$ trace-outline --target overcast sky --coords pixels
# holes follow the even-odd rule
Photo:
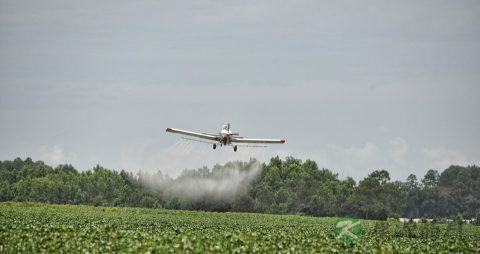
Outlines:
[[[51,164],[70,163],[80,170],[90,169],[97,164],[114,169],[153,171],[161,170],[175,177],[184,168],[195,168],[236,159],[245,160],[252,157],[267,161],[274,154],[315,160],[319,166],[331,169],[341,177],[352,176],[357,180],[376,169],[388,169],[393,179],[404,180],[411,172],[421,178],[429,168],[442,170],[452,164],[480,164],[480,1],[156,1],[8,1],[0,0],[0,160],[30,157]],[[236,154],[230,148],[213,151],[210,145],[181,140],[179,136],[164,133],[166,126],[204,132],[216,132],[227,122],[243,136],[257,138],[285,138],[287,143],[266,148],[240,148]]]

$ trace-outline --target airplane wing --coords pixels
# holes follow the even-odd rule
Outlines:
[[[188,131],[172,128],[168,128],[167,127],[166,132],[176,133],[195,137],[205,139],[216,141],[218,141],[218,136],[213,134],[200,133]]]
[[[276,144],[281,144],[285,143],[285,140],[281,139],[253,139],[249,138],[233,137],[231,141],[231,142],[238,143],[257,143]]]

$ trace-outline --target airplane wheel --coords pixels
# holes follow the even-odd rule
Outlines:
[[[215,150],[217,146],[216,144],[213,144],[213,149]]]
[[[234,152],[238,151],[237,150],[237,145],[235,145],[234,148]]]

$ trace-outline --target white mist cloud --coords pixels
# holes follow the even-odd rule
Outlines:
[[[336,172],[355,177],[357,179],[359,179],[366,176],[374,170],[388,169],[392,176],[402,178],[408,168],[407,157],[409,150],[408,142],[403,137],[397,137],[393,138],[389,138],[380,142],[376,142],[368,141],[360,145],[355,145],[345,146],[335,145],[328,148],[323,156],[324,159],[319,159],[327,164],[323,165],[319,164],[321,167],[325,166]]]
[[[377,160],[379,156],[380,150],[377,145],[372,143],[368,142],[361,146],[338,147],[334,147],[334,150],[347,160],[352,162],[356,164],[368,165]]]
[[[206,168],[198,171],[203,173],[189,174],[183,175],[174,180],[161,174],[139,174],[141,182],[145,185],[158,191],[165,192],[173,196],[191,199],[207,198],[217,200],[228,200],[233,198],[244,190],[247,185],[258,176],[261,171],[262,164],[257,161],[251,161],[245,169],[243,162],[235,162],[226,164],[224,169],[220,171],[211,170],[214,172],[206,175]]]
[[[44,162],[53,166],[57,166],[57,165],[66,163],[70,163],[70,164],[75,162],[75,155],[71,154],[66,154],[64,150],[60,145],[56,144],[52,146],[43,145],[39,148],[40,152],[40,156],[41,158]]]
[[[408,145],[406,141],[402,138],[401,137],[397,137],[389,142],[391,147],[389,152],[390,154],[390,158],[396,163],[400,165],[404,165],[405,163],[405,159],[408,149]]]
[[[433,166],[438,169],[444,169],[451,165],[465,165],[474,164],[473,162],[468,160],[465,155],[457,151],[452,150],[442,147],[425,147],[421,151],[425,159],[428,160],[429,164]]]

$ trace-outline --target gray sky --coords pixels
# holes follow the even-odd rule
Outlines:
[[[328,168],[342,176],[363,177],[375,169],[388,169],[393,179],[404,179],[412,172],[421,178],[429,168],[442,170],[451,164],[480,164],[480,99],[480,1],[44,1],[0,0],[0,160],[28,156],[52,164],[71,163],[80,170],[90,169],[97,163],[109,168],[137,171],[161,170],[175,177],[184,167],[194,168],[230,160],[256,158],[267,161],[274,154],[316,160],[319,166]],[[205,132],[217,132],[226,121],[243,136],[265,138],[286,138],[286,144],[263,149],[242,147],[236,154],[230,148],[213,151],[209,145],[185,141],[164,132],[166,126]]]

